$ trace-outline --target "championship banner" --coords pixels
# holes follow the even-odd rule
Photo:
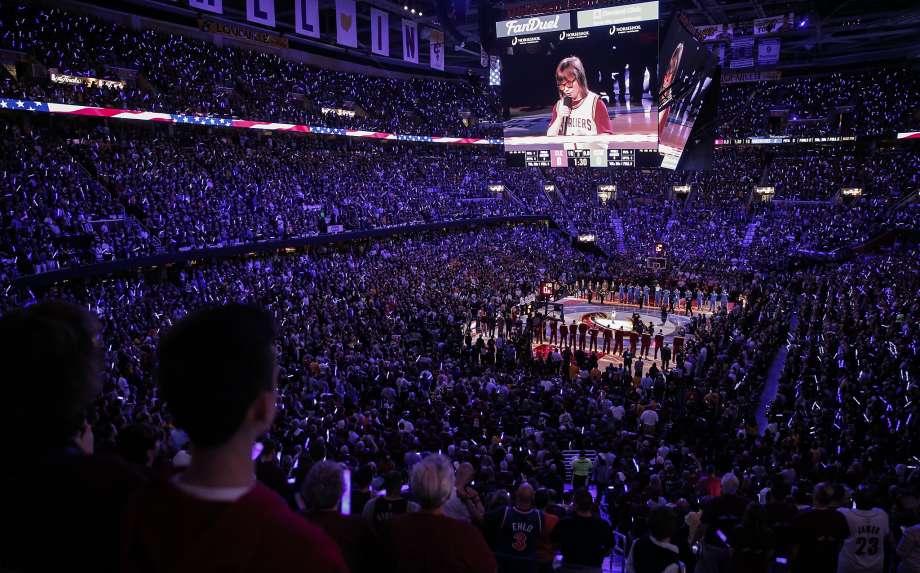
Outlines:
[[[746,38],[736,38],[731,41],[731,55],[730,68],[734,69],[754,67],[754,37],[748,37]]]
[[[777,33],[791,30],[794,26],[794,14],[790,13],[787,15],[783,15],[765,18],[755,19],[753,23],[753,31],[754,35],[763,35]]]
[[[709,42],[723,40],[732,38],[734,34],[734,24],[725,25],[719,24],[717,25],[710,25],[698,27],[696,29],[697,33],[702,37],[702,41]]]
[[[433,69],[444,71],[444,35],[443,31],[431,29],[429,39],[430,47],[430,64]]]
[[[417,64],[419,63],[417,26],[417,23],[413,20],[402,19],[402,26],[403,48],[403,58],[405,61]]]
[[[248,21],[259,24],[271,27],[275,27],[275,11],[274,0],[246,0],[246,17]]]
[[[355,0],[336,0],[336,33],[337,43],[354,48],[357,48],[357,31],[356,4]]]
[[[389,46],[390,48],[388,13],[371,7],[371,47],[372,53],[383,56],[389,57]]]
[[[780,46],[780,38],[771,38],[769,39],[760,39],[758,42],[758,65],[775,65],[779,62]]]
[[[711,25],[699,27],[696,28],[697,32],[702,38],[703,41],[714,41],[719,39],[722,34],[723,25],[719,24],[717,25]]]
[[[297,34],[315,38],[320,38],[319,14],[318,0],[295,0],[295,30]]]
[[[198,10],[219,14],[223,14],[223,9],[222,0],[189,0],[189,7],[193,9]]]

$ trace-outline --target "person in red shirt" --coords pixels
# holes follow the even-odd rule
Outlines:
[[[291,510],[279,495],[257,481],[252,453],[255,441],[271,427],[276,411],[278,370],[275,357],[275,330],[271,313],[253,306],[234,304],[202,310],[183,319],[165,334],[159,346],[157,380],[161,395],[179,428],[185,430],[191,441],[191,461],[187,470],[168,481],[159,481],[140,491],[127,510],[122,529],[121,570],[128,572],[192,572],[225,570],[286,573],[307,566],[312,572],[341,573],[348,570],[336,542]]]
[[[596,326],[592,326],[589,330],[590,339],[589,350],[595,353],[598,349],[597,343],[598,341],[599,330]]]
[[[673,354],[675,358],[683,352],[684,341],[683,337],[678,336],[674,338],[673,345]]]
[[[651,343],[651,336],[649,332],[644,332],[641,336],[641,356],[646,357],[648,356],[649,351]]]
[[[444,513],[444,506],[454,489],[455,480],[454,471],[449,459],[442,455],[430,455],[413,467],[410,479],[411,489],[423,510],[397,517],[384,524],[382,539],[391,569],[400,573],[496,573],[497,564],[493,554],[479,530],[468,522],[447,517]]]
[[[607,354],[610,353],[611,347],[611,340],[613,336],[612,330],[606,327],[603,331],[603,348],[602,346],[603,353]]]
[[[589,327],[585,322],[581,322],[578,326],[579,342],[578,348],[583,351],[585,350],[587,334]]]

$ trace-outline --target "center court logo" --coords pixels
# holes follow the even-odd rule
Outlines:
[[[559,38],[561,41],[577,39],[583,39],[589,37],[591,31],[569,32],[564,31],[560,33]]]

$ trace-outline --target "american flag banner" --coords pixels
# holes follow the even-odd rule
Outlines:
[[[187,114],[178,114],[55,103],[42,102],[20,99],[0,98],[0,112],[5,111],[33,112],[142,121],[152,121],[185,125],[278,131],[286,131],[322,135],[417,142],[452,144],[502,145],[502,139],[486,138],[465,138],[445,136],[413,135],[317,126],[237,119],[232,118]]]
[[[40,102],[21,100],[6,99],[0,98],[0,109],[6,109],[24,111],[42,112],[46,113],[50,111],[49,104]]]
[[[490,86],[501,86],[501,61],[499,57],[495,56],[490,56],[489,83]]]

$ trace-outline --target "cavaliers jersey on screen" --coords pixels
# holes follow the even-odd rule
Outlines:
[[[838,573],[861,572],[869,573],[874,572],[882,573],[884,563],[884,543],[889,531],[889,521],[886,512],[879,508],[866,510],[843,508],[839,510],[846,518],[850,534],[842,546],[838,562]]]
[[[595,111],[599,97],[598,94],[589,91],[587,96],[575,107],[573,107],[567,120],[567,124],[565,132],[566,135],[598,135],[598,126],[595,117]],[[562,100],[559,100],[556,105],[555,113],[557,118],[562,113],[563,105]]]
[[[495,551],[499,558],[523,564],[535,563],[537,546],[543,531],[543,516],[541,510],[533,509],[524,512],[513,507],[505,509],[500,523],[498,541]]]

